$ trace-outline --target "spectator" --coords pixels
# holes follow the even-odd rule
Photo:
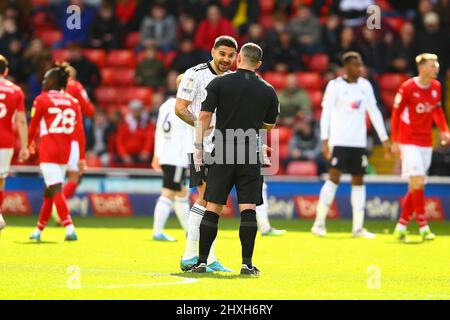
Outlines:
[[[133,18],[135,17],[138,1],[139,0],[117,0],[116,2],[115,11],[115,15],[120,24],[123,29],[123,30],[130,31],[132,30],[132,26]]]
[[[415,61],[415,57],[417,56],[418,52],[416,43],[414,41],[415,32],[413,24],[407,21],[402,27],[400,32],[400,36],[398,41],[394,41],[388,50],[386,58],[389,72],[402,72],[411,74],[411,75],[415,73],[416,68]]]
[[[362,33],[363,39],[360,45],[362,55],[365,63],[369,68],[377,73],[381,73],[385,71],[385,66],[386,48],[384,42],[380,38],[380,34],[377,29],[372,30],[367,28],[363,28]]]
[[[291,19],[288,25],[288,29],[293,35],[293,36],[302,49],[309,53],[313,53],[317,52],[320,48],[321,32],[321,28],[320,23],[318,19],[313,13],[309,7],[305,5],[300,5],[298,9],[297,13],[295,17]]]
[[[322,147],[320,139],[319,130],[315,127],[313,122],[310,117],[301,117],[300,120],[295,123],[294,130],[294,134],[289,143],[289,155],[283,162],[284,167],[287,168],[288,164],[293,161],[315,161],[318,166],[318,173],[321,174],[326,171],[326,165],[321,152]]]
[[[83,0],[68,0],[70,1],[65,1],[61,4],[59,6],[56,12],[56,16],[59,26],[62,31],[63,35],[63,39],[61,43],[55,45],[55,47],[64,47],[71,43],[75,42],[85,45],[88,39],[88,34],[95,12],[93,8],[85,4]],[[72,16],[73,12],[71,11],[67,12],[67,8],[72,5],[74,5],[79,7],[81,11],[80,21],[79,26],[74,27],[73,22],[75,21]]]
[[[447,66],[446,62],[448,58],[446,50],[448,45],[448,35],[441,31],[439,24],[439,16],[434,12],[428,12],[424,17],[424,24],[425,28],[419,31],[417,36],[417,40],[418,50],[420,53],[425,52],[434,53],[439,57],[441,66],[441,72],[445,72]]]
[[[265,71],[269,66],[273,65],[273,60],[272,62],[273,57],[271,53],[270,47],[270,42],[264,34],[264,30],[261,24],[255,23],[249,26],[248,32],[248,36],[245,42],[252,42],[260,46],[263,51],[264,55],[264,62],[258,71]]]
[[[440,22],[441,22],[441,29],[447,33],[448,35],[450,32],[450,0],[438,0],[440,1],[436,4],[435,9],[436,13],[438,13]]]
[[[303,69],[299,58],[300,56],[300,51],[297,44],[293,41],[292,36],[289,32],[283,31],[279,34],[277,42],[274,46],[269,54],[273,63],[269,68],[280,72],[294,72],[298,70]]]
[[[124,121],[119,126],[117,136],[117,145],[118,157],[117,161],[126,165],[141,164],[150,164],[153,151],[154,131],[154,126],[149,119],[148,113],[144,112],[142,100],[132,100],[129,104],[129,111],[126,115]]]
[[[165,89],[165,99],[170,98],[168,97],[176,96],[177,91],[176,82],[176,78],[177,78],[179,74],[177,71],[173,70],[169,70],[169,72],[167,73]],[[185,71],[184,69],[183,73]]]
[[[431,1],[429,0],[420,0],[417,7],[417,11],[413,21],[414,26],[416,30],[423,30],[425,26],[424,25],[424,18],[426,14],[433,11],[433,5]]]
[[[8,61],[8,67],[9,71],[8,78],[17,83],[23,83],[27,80],[24,71],[24,61],[22,57],[22,52],[23,50],[22,45],[22,41],[18,38],[16,38],[11,40],[9,43],[8,54],[6,54]]]
[[[181,74],[189,68],[199,64],[201,60],[197,51],[195,50],[193,40],[189,38],[186,38],[181,40],[179,48],[179,51],[177,55],[173,60],[171,68],[175,70]]]
[[[329,57],[330,57],[330,61],[335,67],[341,65],[341,58],[344,53],[348,51],[355,51],[360,52],[359,48],[355,41],[354,30],[350,27],[344,27],[340,33],[340,40],[338,46],[331,49],[328,53]]]
[[[115,131],[114,125],[109,122],[106,113],[102,110],[97,110],[94,116],[93,121],[93,126],[90,126],[88,131],[86,135],[86,149],[88,150],[88,154],[92,154],[98,157],[103,166],[108,166],[110,162],[110,156],[108,152],[108,142],[111,136]]]
[[[45,58],[49,56],[49,52],[45,49],[42,40],[38,38],[33,38],[29,43],[23,54],[23,61],[24,59],[23,68],[24,76],[28,79],[32,74],[38,71],[40,64],[41,66],[41,61]]]
[[[279,96],[280,109],[279,120],[279,124],[287,126],[291,126],[294,124],[296,117],[310,117],[312,114],[311,101],[309,96],[307,92],[298,85],[297,78],[295,74],[291,74],[287,76],[286,83],[286,88],[280,91]]]
[[[331,14],[331,15],[327,17],[326,22],[322,29],[322,34],[323,48],[325,52],[330,52],[334,49],[339,46],[340,38],[340,20],[339,16],[335,14]]]
[[[216,38],[222,35],[226,35],[236,37],[236,33],[230,21],[224,17],[222,17],[220,9],[217,5],[210,5],[207,10],[207,15],[205,20],[201,21],[196,32],[195,39],[194,43],[196,48],[203,51],[208,58],[210,56],[210,52]]]
[[[188,38],[194,39],[195,37],[196,27],[196,23],[195,19],[191,16],[186,14],[181,14],[178,21],[177,39],[181,39]]]
[[[90,28],[89,36],[88,45],[93,48],[99,48],[108,50],[118,48],[122,38],[121,29],[118,21],[114,15],[114,9],[112,5],[108,3],[102,4],[94,18],[92,24]]]
[[[77,71],[77,75],[78,81],[82,83],[90,97],[94,97],[93,93],[95,88],[100,85],[101,81],[101,76],[98,68],[96,64],[87,59],[83,54],[82,49],[80,45],[76,43],[71,43],[68,47],[68,61]]]
[[[10,42],[16,39],[20,39],[22,37],[21,36],[18,30],[17,25],[14,19],[10,18],[6,18],[1,22],[0,35],[0,52],[8,54],[8,53],[10,46]]]
[[[153,88],[158,88],[164,85],[165,70],[162,62],[157,59],[157,52],[156,47],[150,45],[145,48],[143,59],[138,63],[136,67],[135,78],[136,83],[143,86],[149,86]]]
[[[149,115],[150,121],[154,124],[156,124],[159,110],[159,107],[165,102],[164,95],[162,92],[154,92],[152,96],[152,100],[150,108]]]
[[[166,52],[171,50],[175,47],[176,39],[176,29],[177,25],[175,20],[173,16],[166,15],[166,9],[164,5],[157,3],[152,6],[150,11],[150,15],[144,18],[142,22],[140,31],[141,39],[141,44],[144,46],[148,40],[155,41],[157,48]]]

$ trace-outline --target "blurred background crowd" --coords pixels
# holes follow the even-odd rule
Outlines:
[[[188,68],[210,59],[210,51],[215,38],[223,34],[235,37],[240,45],[248,41],[256,42],[264,51],[263,64],[258,73],[278,90],[281,107],[279,123],[281,174],[315,176],[326,171],[326,165],[321,155],[321,143],[319,137],[320,104],[326,82],[342,73],[340,61],[341,54],[352,49],[361,53],[365,63],[364,74],[373,84],[379,104],[387,123],[396,91],[401,83],[416,72],[414,58],[418,53],[429,52],[439,55],[441,68],[440,77],[446,98],[446,79],[450,61],[450,0],[165,0],[146,1],[142,0],[1,0],[0,5],[0,51],[9,61],[9,78],[21,86],[26,94],[26,105],[29,112],[33,100],[41,91],[41,83],[46,70],[56,61],[67,60],[77,71],[77,78],[84,86],[96,109],[93,119],[85,119],[89,166],[108,166],[149,167],[154,148],[154,132],[158,108],[166,98],[176,94],[175,79]],[[397,169],[393,163],[388,163],[378,155],[376,134],[368,125],[372,153],[370,173],[391,173]],[[434,155],[431,174],[450,175],[450,154],[448,149],[438,148]],[[379,29],[367,29],[367,8],[375,3],[381,10],[381,24]],[[81,14],[78,22],[72,15],[71,5],[78,6]],[[449,111],[448,99],[444,103]]]

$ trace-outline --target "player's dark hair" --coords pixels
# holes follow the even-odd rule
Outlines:
[[[0,55],[0,74],[4,74],[5,71],[8,67],[8,60],[2,55]]]
[[[259,63],[262,59],[263,53],[262,49],[256,44],[252,42],[244,44],[240,51],[240,54],[245,57],[245,60],[253,65],[255,65]]]
[[[354,51],[348,51],[342,55],[342,64],[344,65],[350,62],[354,59],[358,59],[362,60],[361,56],[358,52]]]
[[[69,70],[70,65],[66,62],[62,62],[60,63],[56,63],[54,68],[50,69],[48,75],[48,77],[54,78],[57,89],[65,89],[67,85],[69,77],[70,77],[70,68]]]
[[[223,35],[225,36],[220,36],[217,38],[216,39],[214,43],[214,49],[218,49],[220,46],[224,46],[232,48],[234,48],[236,51],[238,47],[236,40],[232,37]]]

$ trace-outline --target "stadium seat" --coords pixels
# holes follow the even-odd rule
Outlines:
[[[45,6],[49,5],[50,0],[31,0],[30,3],[32,7]]]
[[[317,176],[318,171],[317,164],[313,161],[294,161],[289,163],[287,167],[286,172],[287,175],[306,176]]]
[[[314,54],[309,60],[307,65],[309,70],[317,72],[323,72],[327,70],[328,68],[329,62],[329,58],[327,54],[323,54],[321,53],[319,54]]]
[[[284,88],[286,83],[286,75],[285,73],[277,72],[265,72],[263,75],[264,80],[271,84],[274,88],[275,90],[279,90]]]
[[[135,56],[132,50],[112,50],[107,54],[106,59],[106,65],[109,67],[115,67],[134,68],[136,65],[136,61]]]
[[[103,85],[131,86],[135,85],[134,78],[135,73],[135,69],[125,68],[106,68],[106,67],[101,70],[102,80]]]
[[[322,89],[323,85],[323,81],[322,78],[319,73],[313,72],[297,72],[296,74],[297,80],[300,86],[305,89],[310,90],[318,90]]]
[[[140,33],[137,31],[132,32],[128,33],[125,39],[125,47],[129,49],[133,49],[137,47],[139,45],[140,41]]]
[[[69,55],[69,51],[66,49],[54,49],[56,50],[52,50],[52,58],[54,62],[65,61],[67,60]]]
[[[381,91],[381,100],[383,104],[387,110],[392,110],[396,94],[396,91],[384,90],[386,91]]]
[[[166,69],[169,69],[172,64],[173,61],[178,54],[178,52],[176,51],[170,51],[166,53],[163,58],[163,64]]]
[[[259,6],[262,14],[263,13],[268,14],[272,13],[275,8],[275,0],[259,0]]]
[[[42,30],[38,32],[36,32],[36,36],[41,39],[46,47],[50,47],[55,43],[61,41],[63,38],[62,32],[58,30],[54,29],[50,29],[46,30]]]
[[[260,14],[259,21],[260,25],[266,30],[268,30],[272,28],[274,24],[273,14],[262,14],[261,16]]]
[[[83,50],[83,53],[87,59],[96,64],[98,67],[100,69],[104,67],[106,62],[106,54],[104,50],[102,49],[87,49]]]
[[[152,101],[152,89],[148,87],[128,87],[130,88],[126,88],[123,92],[125,99],[124,99],[126,103],[134,99],[138,99],[143,101],[144,105],[150,105]]]
[[[323,96],[323,94],[322,90],[310,90],[312,91],[308,91],[309,97],[310,95],[311,102],[313,109],[321,109],[321,104]]]
[[[385,73],[381,75],[379,79],[379,83],[381,91],[387,90],[396,91],[397,91],[401,84],[408,79],[407,75],[406,75],[402,73]]]
[[[293,134],[293,129],[289,127],[283,126],[281,126],[277,128],[276,129],[274,129],[278,131],[279,139],[279,145],[288,144]]]
[[[401,29],[403,26],[405,22],[404,18],[400,17],[386,17],[383,19],[396,33],[400,33]]]
[[[120,103],[121,99],[117,87],[105,86],[101,86],[97,88],[96,88],[94,93],[96,98],[96,99],[100,105],[115,104]]]

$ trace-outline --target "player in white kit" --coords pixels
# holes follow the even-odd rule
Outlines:
[[[321,236],[326,236],[325,220],[330,207],[333,203],[342,172],[346,171],[352,175],[351,201],[353,218],[353,237],[374,238],[374,234],[369,232],[363,227],[366,196],[366,191],[363,179],[368,162],[366,151],[367,144],[366,111],[368,112],[371,121],[383,145],[386,155],[390,155],[390,144],[381,113],[378,108],[371,84],[368,80],[360,77],[363,64],[361,57],[357,52],[348,52],[343,55],[343,62],[346,73],[342,76],[330,81],[327,86],[322,103],[323,108],[320,123],[324,157],[329,160],[329,177],[321,189],[315,222],[311,230],[314,235]]]
[[[154,213],[153,240],[174,242],[176,240],[162,231],[173,207],[183,229],[187,232],[187,222],[190,209],[189,196],[189,192],[184,182],[188,165],[188,159],[186,149],[185,137],[187,128],[187,124],[176,116],[175,111],[176,97],[171,97],[163,103],[159,109],[155,135],[155,154],[152,161],[152,168],[163,172],[163,188],[155,206]],[[183,75],[179,75],[176,80],[178,87]]]

